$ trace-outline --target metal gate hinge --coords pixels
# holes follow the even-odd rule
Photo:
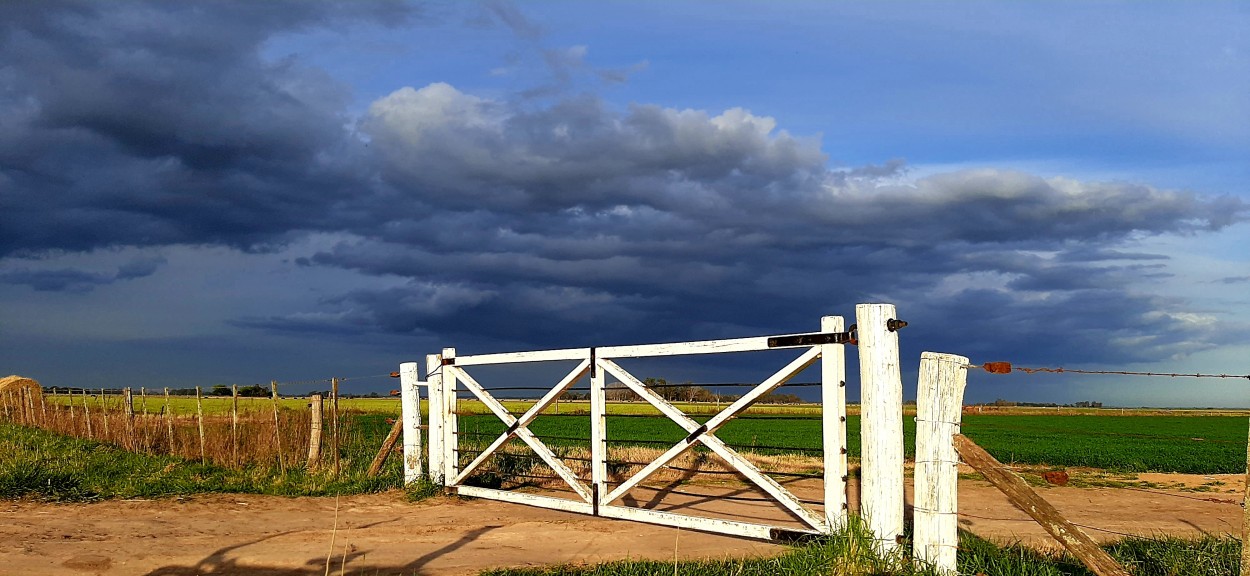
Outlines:
[[[767,347],[772,348],[810,346],[828,344],[857,344],[857,327],[853,324],[847,332],[820,332],[771,337],[767,338]]]

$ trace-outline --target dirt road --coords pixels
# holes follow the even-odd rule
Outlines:
[[[778,545],[489,501],[437,498],[418,503],[406,503],[399,492],[341,498],[290,498],[238,495],[209,495],[157,501],[114,501],[82,505],[60,505],[25,502],[0,502],[0,575],[98,574],[103,575],[161,575],[236,574],[249,576],[325,574],[328,557],[331,574],[470,575],[489,567],[598,562],[626,558],[664,559],[764,555],[784,550]],[[1235,533],[1240,525],[1240,478],[1161,476],[1150,480],[1172,489],[1044,488],[1041,493],[1075,522],[1104,530],[1090,530],[1094,537],[1115,538],[1119,533],[1196,535],[1202,532]],[[998,539],[1018,539],[1044,546],[1047,541],[1043,532],[984,482],[968,481],[960,485],[961,525],[975,533]],[[686,496],[682,499],[665,498],[665,506],[751,519],[783,518],[752,504]],[[1175,489],[1181,484],[1219,486],[1217,492],[1192,492]],[[819,494],[818,484],[796,484],[793,488],[799,496]],[[682,487],[710,495],[726,492],[724,487]]]

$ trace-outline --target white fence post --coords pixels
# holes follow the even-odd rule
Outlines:
[[[458,455],[458,443],[457,392],[457,378],[453,370],[441,370],[442,377],[441,381],[443,397],[443,441],[442,445],[443,455],[443,471],[447,482],[453,481],[458,475],[459,466]],[[454,364],[456,353],[455,348],[444,348],[441,357],[443,363]]]
[[[844,526],[848,513],[847,490],[847,477],[848,473],[846,431],[846,383],[845,346],[841,344],[825,344],[821,346],[822,402],[822,423],[824,474],[824,502],[825,518],[831,532]],[[835,333],[844,331],[844,319],[840,316],[826,316],[821,318],[821,332]]]
[[[966,385],[968,358],[957,355],[923,352],[918,380],[914,506],[913,557],[930,564],[944,574],[956,574],[956,553],[958,544],[957,469],[959,459],[953,443],[953,436],[959,433],[964,389]]]
[[[420,365],[416,362],[408,362],[400,364],[400,387],[402,416],[404,485],[408,485],[417,480],[422,474],[420,395],[418,386],[420,378]]]
[[[426,365],[429,426],[428,431],[428,465],[430,478],[432,482],[439,485],[444,484],[446,476],[444,468],[443,434],[444,418],[443,409],[442,372],[441,356],[437,354],[426,355]]]
[[[598,515],[600,505],[610,504],[602,500],[608,492],[607,481],[606,406],[606,393],[604,371],[598,366],[593,347],[590,352],[590,359],[591,451],[593,508],[594,514]]]
[[[897,318],[895,306],[891,304],[857,304],[856,310],[861,382],[861,513],[873,535],[878,553],[893,553],[904,530],[904,439],[902,425],[902,388],[897,333],[887,327],[889,321]]]

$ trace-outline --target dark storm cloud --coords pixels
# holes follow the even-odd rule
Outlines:
[[[258,55],[262,44],[273,35],[364,19],[402,22],[407,8],[399,3],[241,2],[185,3],[151,2],[17,2],[0,3],[0,107],[3,111],[0,146],[0,254],[54,248],[81,250],[99,246],[213,242],[245,247],[270,241],[292,227],[315,227],[326,219],[326,208],[349,197],[361,180],[360,143],[343,131],[348,94],[340,84],[295,59],[267,62]]]
[[[1147,358],[1161,350],[1154,339],[1167,330],[1174,350],[1201,350],[1218,338],[1217,331],[1183,313],[1186,304],[1134,292],[1134,285],[1167,274],[1165,257],[1123,250],[1120,245],[1143,235],[1200,233],[1246,218],[1243,202],[1122,183],[1092,183],[996,170],[967,170],[890,184],[907,169],[901,162],[831,172],[818,142],[780,132],[772,120],[734,109],[719,115],[638,104],[618,113],[593,97],[574,97],[537,110],[465,94],[446,84],[436,84],[420,89],[403,89],[375,103],[361,124],[382,159],[381,175],[391,191],[384,223],[305,262],[414,279],[409,287],[357,292],[323,303],[333,314],[325,327],[372,325],[395,332],[427,332],[451,339],[495,339],[530,346],[706,337],[782,329],[809,324],[816,313],[849,312],[854,302],[881,299],[908,305],[933,326],[948,325],[953,317],[981,344],[1001,344],[1042,359],[1071,354],[1110,361]],[[251,319],[252,325],[282,328],[288,319]],[[943,330],[916,330],[935,337]]]
[[[164,258],[147,258],[134,260],[119,267],[115,273],[94,272],[69,268],[42,269],[19,268],[0,271],[0,283],[25,285],[37,291],[87,293],[99,286],[112,284],[116,282],[141,278],[154,274],[161,265],[165,263]]]
[[[348,238],[297,263],[335,268],[406,281],[403,287],[346,290],[297,315],[237,318],[233,325],[292,333],[417,334],[448,342],[535,347],[719,337],[792,330],[831,312],[852,315],[855,302],[893,301],[913,324],[912,333],[953,352],[1017,354],[1031,360],[1125,361],[1203,349],[1220,342],[1219,326],[1187,311],[1188,304],[1143,294],[1141,286],[1167,270],[1162,256],[1134,252],[1132,240],[1162,234],[1199,234],[1247,219],[1243,201],[1125,183],[1088,182],[1001,170],[963,170],[904,182],[905,162],[831,170],[820,140],[788,134],[771,119],[737,108],[718,113],[641,104],[618,110],[592,94],[561,95],[562,75],[597,74],[584,63],[585,50],[543,46],[541,30],[502,3],[487,8],[518,35],[544,52],[556,88],[550,101],[481,98],[444,83],[396,90],[359,118],[347,117],[345,87],[296,59],[266,61],[259,52],[267,38],[354,18],[398,22],[399,4],[251,3],[87,3],[0,3],[0,256],[88,250],[105,246],[220,245],[255,251],[318,230]],[[7,270],[0,279],[46,290],[78,290],[153,273],[157,264],[136,263],[110,275],[70,270]]]

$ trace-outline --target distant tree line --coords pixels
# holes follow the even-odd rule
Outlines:
[[[726,394],[716,392],[689,382],[678,384],[672,384],[662,378],[646,378],[642,382],[659,396],[671,402],[712,403],[729,403],[740,399],[742,394]],[[623,383],[616,382],[607,384],[605,394],[607,401],[642,401],[641,397]],[[797,395],[788,393],[770,393],[760,398],[759,403],[780,404],[796,404],[806,402]],[[589,392],[571,392],[564,393],[563,398],[569,400],[589,400]]]
[[[1084,408],[1099,408],[1103,407],[1103,403],[1094,401],[1081,401],[1070,404],[1047,403],[1035,402],[1021,402],[1005,400],[1000,398],[995,401],[981,404],[987,406],[1010,407],[1053,407]]]

